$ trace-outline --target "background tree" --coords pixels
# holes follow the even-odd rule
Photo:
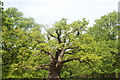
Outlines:
[[[88,31],[89,34],[93,34],[92,35],[98,43],[101,42],[99,43],[103,45],[100,47],[104,49],[102,50],[103,49],[99,49],[105,52],[102,53],[103,57],[101,67],[99,67],[101,72],[104,73],[118,73],[120,72],[120,68],[118,67],[120,67],[119,62],[120,64],[120,56],[118,46],[119,46],[118,42],[119,32],[118,30],[119,26],[117,26],[118,22],[118,12],[114,12],[116,11],[109,13],[108,14],[103,16],[99,19],[96,20],[94,25],[92,26],[94,27],[90,27]],[[116,78],[118,78],[118,74],[116,74]],[[103,42],[105,44],[102,44]]]
[[[43,35],[41,33],[40,25],[35,23],[33,18],[26,18],[22,16],[24,15],[15,8],[9,8],[4,11],[3,10],[2,25],[2,48],[3,56],[2,54],[3,66],[3,77],[22,77],[20,76],[26,77],[27,74],[30,78],[30,72],[29,74],[25,73],[28,72],[22,69],[26,67],[30,66],[25,63],[25,61],[29,60],[29,58],[37,53],[36,50],[36,48],[37,44],[41,43],[44,39]]]
[[[3,3],[4,2],[0,1],[0,34],[1,34],[2,30],[1,32],[2,20],[2,13],[3,7]],[[2,53],[0,53],[0,79],[2,79]],[[2,46],[1,39],[2,39],[1,35],[0,36],[0,50],[2,50]]]

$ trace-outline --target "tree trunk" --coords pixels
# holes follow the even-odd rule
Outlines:
[[[61,80],[60,77],[60,73],[62,68],[62,64],[60,62],[53,60],[52,60],[50,64],[49,73],[48,80]]]

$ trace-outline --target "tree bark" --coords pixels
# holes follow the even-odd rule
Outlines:
[[[60,62],[53,60],[52,60],[50,64],[49,73],[48,80],[61,80],[60,77],[61,79],[60,74],[62,68],[62,64]]]

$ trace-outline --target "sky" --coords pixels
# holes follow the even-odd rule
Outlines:
[[[118,11],[118,3],[120,0],[2,0],[4,3],[4,8],[6,9],[10,7],[16,7],[19,11],[23,12],[23,13],[25,17],[31,17],[35,19],[35,23],[36,22],[40,24],[46,24],[50,25],[54,24],[54,22],[61,20],[63,18],[67,18],[69,23],[73,22],[71,21],[82,20],[82,18],[87,18],[85,19],[89,20],[89,22],[91,27],[93,23],[94,25],[94,20],[98,19],[102,16],[104,16],[104,15],[113,11]]]

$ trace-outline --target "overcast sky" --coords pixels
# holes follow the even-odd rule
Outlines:
[[[71,22],[77,20],[82,20],[80,19],[85,18],[90,21],[90,25],[92,25],[95,19],[97,19],[106,14],[113,11],[117,11],[118,9],[118,4],[119,0],[1,0],[4,1],[4,7],[5,9],[9,7],[16,7],[19,11],[23,12],[24,16],[27,17],[33,17],[37,23],[43,24],[47,24],[51,25],[52,24],[56,21],[58,21],[62,18],[67,18],[69,22]]]

